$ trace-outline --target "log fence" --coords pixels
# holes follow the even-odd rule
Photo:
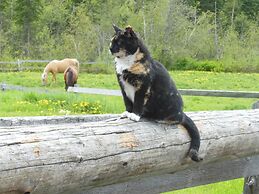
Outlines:
[[[121,119],[116,115],[66,116],[54,117],[34,117],[0,118],[0,193],[9,194],[41,194],[50,193],[65,194],[106,193],[116,194],[123,193],[128,194],[143,193],[156,194],[162,192],[238,178],[247,177],[248,192],[258,193],[257,180],[259,173],[259,110],[249,110],[219,111],[191,112],[187,113],[194,121],[200,130],[201,138],[200,156],[205,160],[198,163],[191,161],[187,156],[190,140],[186,130],[180,125],[168,125],[142,119],[140,122],[134,122],[127,119]]]
[[[237,91],[217,90],[210,90],[192,89],[178,89],[178,91],[182,94],[180,95],[199,96],[204,96],[221,97],[240,98],[259,98],[259,92],[255,91]],[[121,94],[120,90],[103,89],[99,88],[93,88],[73,87],[69,87],[67,91],[70,92],[76,93],[95,94],[105,95],[114,96],[121,96]]]

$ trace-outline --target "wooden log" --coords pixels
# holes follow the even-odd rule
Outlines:
[[[259,109],[259,101],[256,101],[256,102],[252,104],[252,109]]]
[[[91,189],[86,193],[97,194],[95,193],[130,194],[157,194],[162,192],[180,189],[195,186],[229,180],[242,177],[244,175],[251,174],[259,172],[258,166],[259,160],[259,155],[255,156],[228,160],[216,161],[212,163],[205,163],[201,165],[194,165],[193,167],[185,169],[185,170],[167,173],[160,175],[151,176],[147,177],[138,177],[130,181]]]
[[[243,194],[259,194],[259,173],[254,174],[256,173],[254,171],[253,176],[249,176],[244,178],[244,181]],[[259,101],[256,102],[252,104],[252,109],[259,109]],[[255,167],[258,168],[258,167],[259,166]],[[256,174],[258,176],[255,176]],[[258,163],[259,165],[259,162]]]
[[[22,117],[0,117],[0,126],[12,126],[31,125],[39,125],[52,124],[71,123],[91,122],[103,121],[109,119],[113,118],[118,117],[118,115],[110,114],[96,114],[94,115],[80,115],[58,116],[52,117],[54,116],[42,116]]]
[[[237,91],[217,90],[211,90],[193,89],[178,89],[181,95],[200,96],[204,96],[221,97],[240,98],[259,98],[259,92],[255,91]],[[73,87],[69,87],[67,91],[70,92],[78,93],[95,94],[106,95],[117,96],[121,96],[121,91],[119,90],[104,89],[98,88],[91,88]]]
[[[253,176],[245,177],[244,182],[244,192],[242,193],[247,194],[259,194],[259,175],[255,176]],[[258,169],[258,166],[257,167]]]
[[[190,139],[185,129],[181,126],[172,126],[144,120],[140,122],[133,122],[126,119],[95,122],[73,122],[54,124],[40,124],[5,126],[0,126],[0,193],[35,193],[39,194],[52,193],[72,194],[91,193],[96,193],[99,187],[107,188],[105,193],[139,193],[131,183],[138,179],[153,181],[152,177],[161,177],[165,174],[181,173],[185,169],[197,168],[201,169],[216,162],[224,162],[238,160],[245,161],[241,164],[246,165],[246,157],[259,155],[259,110],[241,110],[239,111],[220,111],[187,113],[195,122],[201,132],[201,144],[200,155],[204,158],[204,162],[196,163],[186,157],[189,147]],[[235,178],[249,176],[259,168],[251,172],[244,169],[243,174],[231,175]],[[170,183],[164,188],[158,185],[154,193],[170,190]],[[111,189],[113,184],[119,185],[116,191]]]

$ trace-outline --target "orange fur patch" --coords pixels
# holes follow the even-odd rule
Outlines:
[[[136,61],[140,61],[144,56],[144,54],[140,52],[139,51],[136,55]]]
[[[132,65],[129,69],[130,72],[134,74],[146,74],[147,72],[147,71],[144,65],[140,63],[136,63]]]

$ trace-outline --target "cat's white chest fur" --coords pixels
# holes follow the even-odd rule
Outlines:
[[[125,92],[128,98],[133,102],[134,102],[135,93],[136,91],[135,87],[131,85],[122,78],[120,80],[123,86]]]
[[[123,70],[130,68],[134,63],[136,58],[136,54],[132,54],[134,55],[129,55],[125,57],[119,58],[116,57],[115,60],[115,65],[116,71],[118,74],[122,74]]]
[[[122,74],[123,70],[125,70],[129,68],[135,63],[136,57],[136,56],[137,51],[135,54],[126,56],[127,57],[117,58],[116,56],[115,60],[116,70],[117,74]],[[121,77],[121,79],[120,80],[123,86],[125,92],[128,98],[133,102],[134,102],[135,92],[136,92],[136,88],[127,82]]]

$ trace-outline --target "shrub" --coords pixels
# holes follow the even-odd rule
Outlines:
[[[186,58],[182,59],[178,59],[174,64],[171,69],[176,70],[189,70],[206,71],[224,71],[222,63],[218,61],[212,61],[208,60],[202,61],[198,61],[193,59],[187,58],[189,59]]]

